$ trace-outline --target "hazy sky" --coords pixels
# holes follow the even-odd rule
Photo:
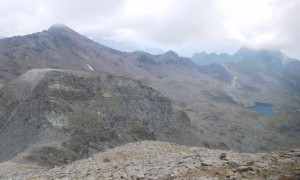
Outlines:
[[[210,52],[214,51],[219,53],[224,52],[233,53],[241,46],[249,46],[255,48],[271,48],[280,49],[292,57],[300,58],[300,0],[24,0],[20,1],[12,0],[0,0],[0,35],[4,36],[23,35],[30,33],[41,31],[48,28],[55,23],[61,23],[66,25],[78,32],[90,37],[100,37],[122,42],[126,42],[142,44],[147,46],[160,48],[166,50],[172,49],[182,55],[189,56],[196,52],[206,51]]]

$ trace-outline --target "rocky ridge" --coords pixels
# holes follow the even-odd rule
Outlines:
[[[61,165],[85,158],[97,152],[130,142],[142,140],[155,140],[176,141],[178,136],[189,131],[190,122],[186,113],[173,108],[170,100],[154,89],[144,86],[141,82],[123,77],[95,74],[89,72],[45,69],[41,70],[31,70],[4,86],[0,92],[0,162],[6,161],[16,156],[18,162],[36,163],[42,166],[50,166]]]
[[[225,179],[230,180],[237,179],[287,179],[296,180],[300,178],[300,150],[296,149],[289,151],[256,154],[244,153],[237,153],[232,151],[214,150],[205,148],[181,146],[174,144],[155,141],[143,141],[129,144],[108,150],[102,153],[94,155],[93,157],[75,162],[66,166],[58,167],[49,170],[41,169],[7,174],[2,176],[2,178],[13,179],[103,179],[207,179],[214,180]]]

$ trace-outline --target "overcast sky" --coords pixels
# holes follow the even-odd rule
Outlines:
[[[4,36],[23,35],[48,29],[52,24],[61,23],[66,25],[78,32],[90,37],[97,38],[106,38],[114,41],[141,44],[151,47],[156,47],[165,50],[173,49],[181,55],[190,56],[194,53],[203,51],[220,53],[225,52],[232,54],[241,46],[247,46],[255,48],[265,48],[280,49],[291,57],[300,58],[300,0],[24,0],[20,1],[14,0],[0,0],[0,35]]]

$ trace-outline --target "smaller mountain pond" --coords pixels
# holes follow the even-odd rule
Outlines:
[[[250,107],[248,108],[250,108],[262,114],[262,115],[270,117],[271,116],[275,116],[277,113],[278,112],[274,109],[273,109],[272,105],[265,103],[258,102],[254,102],[255,105]]]

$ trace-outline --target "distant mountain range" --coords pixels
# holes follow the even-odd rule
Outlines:
[[[219,54],[219,55],[215,53],[208,54],[204,51],[200,53],[195,53],[192,57],[192,59],[196,64],[201,65],[208,65],[214,63],[224,63],[231,62],[233,60],[232,56],[225,53]]]
[[[189,58],[180,57],[175,51],[169,51],[163,54],[154,55],[141,51],[126,53],[101,45],[63,25],[53,25],[48,30],[28,35],[0,39],[0,83],[3,87],[0,92],[0,140],[1,161],[7,160],[13,157],[21,159],[29,152],[38,154],[39,160],[31,156],[23,161],[41,161],[48,157],[47,161],[51,165],[68,162],[91,155],[106,148],[142,139],[156,139],[175,142],[186,145],[203,146],[208,148],[229,149],[245,152],[257,152],[300,147],[300,61],[289,58],[279,51],[257,50],[242,48],[232,56],[225,54],[220,55],[200,53],[205,65],[197,65]],[[276,115],[267,117],[249,107],[254,106],[256,102],[268,104],[277,111]],[[127,128],[133,123],[136,129]],[[61,142],[50,140],[56,138],[61,139]],[[89,133],[94,131],[97,126],[97,134]],[[66,154],[71,155],[66,159],[62,158]],[[163,123],[158,127],[154,127],[156,123]],[[62,137],[53,137],[56,133]],[[48,70],[50,69],[66,69],[64,70]]]
[[[135,45],[131,45],[127,43],[121,42],[117,42],[115,41],[102,38],[93,38],[94,41],[97,42],[102,45],[118,50],[123,52],[127,52],[142,51],[155,55],[162,54],[166,53],[164,52],[166,51],[156,48],[151,48],[149,47],[145,48],[139,47]]]
[[[225,53],[219,54],[214,53],[208,54],[206,52],[196,53],[192,56],[193,63],[194,62],[199,65],[208,65],[214,63],[219,63],[219,64],[232,62],[236,62],[241,60],[246,61],[268,61],[272,60],[273,61],[276,59],[280,61],[284,61],[284,63],[288,61],[293,61],[297,59],[290,58],[278,50],[257,49],[253,49],[245,47],[241,47],[235,54],[231,55]]]

